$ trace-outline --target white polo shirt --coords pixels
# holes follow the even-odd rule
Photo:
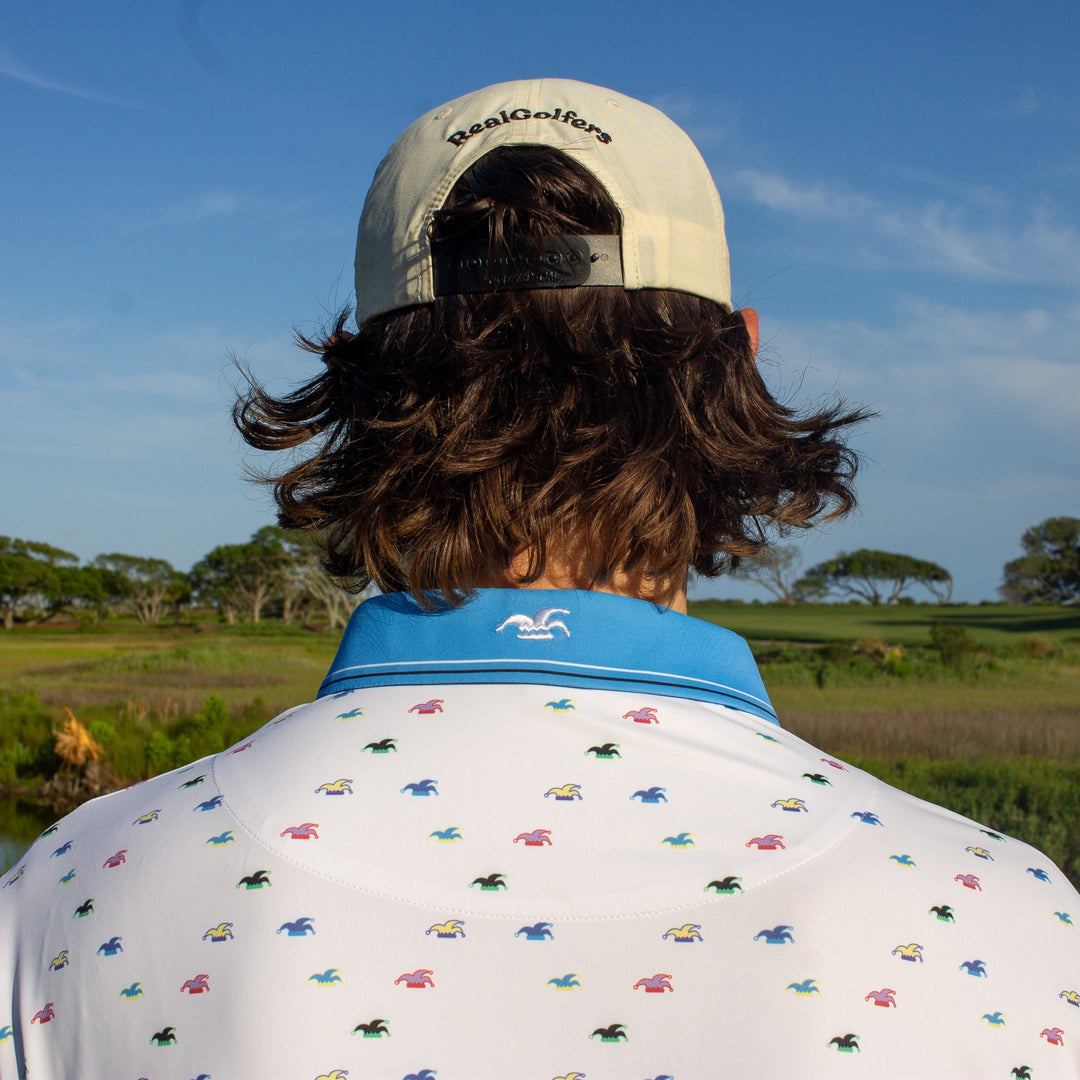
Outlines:
[[[1034,848],[892,789],[779,728],[746,644],[729,632],[640,601],[597,593],[485,590],[459,610],[424,613],[405,595],[374,598],[357,609],[317,700],[281,715],[231,750],[85,805],[47,832],[0,884],[0,976],[12,991],[0,1005],[0,1080],[497,1080],[714,1080],[718,1078],[1080,1078],[1080,898],[1057,868]]]

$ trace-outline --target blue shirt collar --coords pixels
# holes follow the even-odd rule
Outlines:
[[[747,642],[730,631],[641,600],[599,592],[567,590],[482,589],[460,607],[424,611],[407,592],[369,598],[354,611],[334,661],[320,689],[319,698],[369,686],[413,684],[492,683],[534,683],[581,688],[613,689],[706,701],[750,712],[778,724]]]

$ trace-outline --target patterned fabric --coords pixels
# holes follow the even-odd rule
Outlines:
[[[401,596],[367,601],[355,617],[318,701],[283,714],[231,750],[85,805],[46,833],[0,885],[0,972],[13,992],[0,1009],[0,1078],[44,1080],[472,1080],[713,1080],[717,1078],[1080,1078],[1080,898],[1053,864],[1033,848],[890,788],[778,728],[745,646],[731,634],[644,603],[594,594],[489,591],[458,611],[424,614]]]

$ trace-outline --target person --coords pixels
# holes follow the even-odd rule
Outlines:
[[[234,415],[251,446],[290,454],[272,482],[282,525],[318,535],[331,573],[383,592],[358,606],[315,702],[288,711],[230,750],[85,805],[43,836],[0,888],[0,970],[12,991],[0,1052],[0,1077],[346,1078],[576,1080],[819,1077],[1080,1077],[1078,896],[1058,869],[1032,847],[894,790],[782,729],[742,639],[685,615],[687,571],[710,578],[763,547],[765,535],[849,512],[857,460],[844,437],[865,414],[841,403],[802,412],[773,398],[756,368],[756,315],[732,310],[722,207],[708,170],[689,138],[661,112],[614,91],[547,78],[491,86],[425,114],[400,137],[376,172],[358,227],[355,331],[343,313],[319,340],[303,339],[326,363],[321,375],[279,399],[251,379]]]

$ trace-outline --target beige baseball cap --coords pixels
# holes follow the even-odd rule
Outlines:
[[[454,184],[477,160],[499,146],[544,146],[559,149],[592,173],[608,192],[621,214],[622,284],[627,289],[655,288],[682,291],[731,306],[730,276],[722,204],[708,168],[690,137],[661,111],[633,98],[596,86],[568,79],[537,79],[497,84],[460,97],[420,117],[396,140],[376,171],[359,223],[355,263],[357,321],[391,310],[431,302],[435,296],[430,234],[433,220]]]

